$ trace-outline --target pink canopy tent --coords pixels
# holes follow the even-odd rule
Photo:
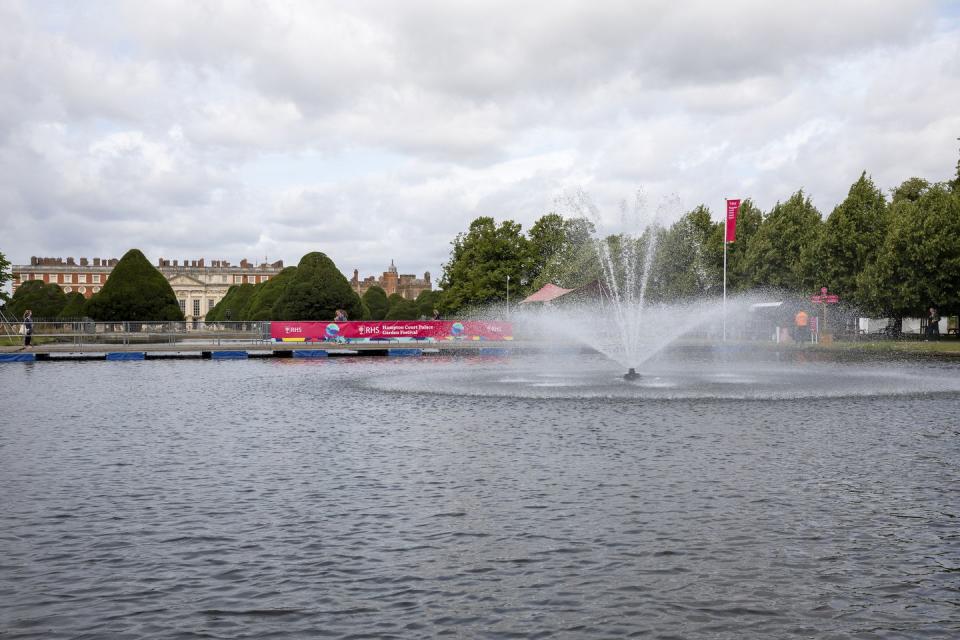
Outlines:
[[[521,301],[520,304],[539,303],[547,303],[573,290],[567,289],[548,283],[539,290]]]

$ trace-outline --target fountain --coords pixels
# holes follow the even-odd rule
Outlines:
[[[534,318],[541,331],[586,344],[627,369],[624,380],[634,382],[643,376],[636,370],[685,334],[722,317],[722,301],[708,298],[668,304],[661,301],[652,302],[648,300],[659,243],[658,221],[680,210],[677,199],[664,201],[656,210],[648,208],[641,192],[631,207],[624,202],[621,206],[621,228],[618,234],[605,234],[596,230],[602,228],[602,215],[589,197],[581,192],[564,200],[572,216],[590,220],[595,228],[589,245],[595,256],[596,280],[579,290],[580,299],[573,304],[562,304],[529,314],[520,321]],[[691,247],[692,253],[699,247]]]

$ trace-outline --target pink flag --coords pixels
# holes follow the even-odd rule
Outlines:
[[[737,215],[740,207],[741,199],[727,199],[726,202],[727,206],[726,215],[726,233],[725,242],[735,242],[735,232]]]

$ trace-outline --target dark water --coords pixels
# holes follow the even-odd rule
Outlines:
[[[4,403],[0,433],[0,638],[542,638],[952,638],[960,635],[960,366],[951,363],[826,365],[797,363],[685,368],[663,363],[637,387],[625,387],[603,363],[442,360],[333,359],[322,361],[51,363],[0,366]]]

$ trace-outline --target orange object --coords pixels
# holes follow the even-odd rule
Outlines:
[[[806,327],[808,324],[808,314],[801,309],[795,316],[795,323],[797,327]]]

